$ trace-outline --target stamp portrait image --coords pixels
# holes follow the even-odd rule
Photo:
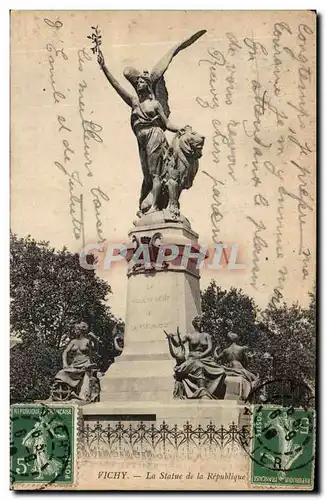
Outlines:
[[[253,448],[250,453],[253,461],[251,481],[255,484],[263,484],[267,481],[276,484],[312,484],[312,470],[314,455],[313,437],[314,433],[314,420],[312,411],[301,409],[273,407],[263,408],[255,408],[253,419]]]
[[[74,444],[75,408],[69,406],[53,409],[44,405],[31,405],[13,405],[11,409],[11,478],[12,484],[27,483],[38,484],[41,488],[51,484],[72,484],[74,479]]]
[[[13,490],[169,491],[311,491],[316,489],[316,340],[316,54],[317,13],[310,11],[119,11],[11,11],[11,220],[10,243],[10,483]]]

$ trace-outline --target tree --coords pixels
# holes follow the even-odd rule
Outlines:
[[[310,306],[306,310],[296,303],[289,306],[285,304],[277,308],[271,309],[266,309],[264,317],[268,334],[264,336],[260,348],[269,352],[273,356],[272,378],[294,379],[305,383],[314,388],[315,381],[316,339],[315,310],[315,296],[312,292]]]
[[[40,366],[39,377],[43,376],[45,366],[41,367],[42,359],[46,365],[46,359],[55,352],[61,352],[70,341],[76,322],[85,321],[99,340],[99,352],[97,356],[97,361],[101,371],[106,371],[115,352],[109,347],[112,343],[112,333],[116,324],[120,330],[124,328],[122,322],[113,316],[107,302],[107,297],[111,292],[111,288],[107,282],[97,277],[94,270],[86,270],[79,264],[79,255],[71,253],[65,248],[59,251],[51,248],[48,242],[37,242],[29,236],[25,238],[19,238],[16,234],[11,234],[11,279],[10,283],[11,305],[10,311],[11,321],[11,331],[22,340],[21,348],[39,345],[46,347],[39,362],[35,360],[35,364]],[[15,347],[12,352],[12,358],[19,355],[22,360],[22,353]],[[12,360],[14,370],[17,364]],[[94,259],[91,255],[89,263]]]
[[[55,375],[62,366],[61,355],[60,351],[51,347],[48,347],[41,343],[36,342],[31,344],[23,344],[15,345],[10,351],[10,397],[11,403],[30,402],[40,399],[46,399],[49,395],[49,389],[53,381]]]
[[[307,317],[312,328],[316,329],[317,316],[316,315],[316,284],[315,282],[313,289],[313,291],[309,293],[310,301],[309,306],[307,310]]]
[[[212,335],[214,344],[219,345],[222,350],[231,342],[227,338],[227,333],[231,331],[239,335],[243,344],[245,344],[252,348],[259,332],[257,321],[257,317],[258,309],[253,299],[246,295],[242,291],[232,287],[227,291],[221,289],[213,279],[206,290],[201,293],[203,318],[203,326],[205,330]]]

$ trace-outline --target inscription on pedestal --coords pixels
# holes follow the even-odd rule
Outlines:
[[[137,298],[131,301],[132,303],[139,304],[155,303],[160,302],[164,302],[170,300],[170,296],[166,294],[155,297],[149,297]]]
[[[163,329],[169,327],[167,326],[171,325],[171,321],[163,323],[145,323],[133,325],[131,327],[131,331],[140,330],[156,329],[159,328],[163,330]]]
[[[104,397],[109,401],[170,401],[173,397],[173,388],[174,384],[173,371],[174,362],[170,354],[164,331],[175,332],[178,327],[182,333],[188,332],[192,318],[200,312],[200,299],[199,282],[197,278],[188,274],[186,269],[180,269],[177,273],[168,268],[163,272],[154,272],[149,275],[139,270],[130,274],[128,280],[127,306],[124,351],[117,361],[111,367],[103,382],[106,386]],[[176,240],[180,240],[180,227],[169,227],[167,230],[171,241],[174,231]],[[165,238],[165,227],[160,227],[161,234]],[[184,244],[189,243],[189,239],[183,234]],[[156,229],[152,228],[148,235],[156,234]],[[147,236],[142,229],[141,236]]]

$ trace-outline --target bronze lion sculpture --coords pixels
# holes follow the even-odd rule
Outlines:
[[[179,199],[182,191],[191,187],[199,167],[199,159],[202,155],[202,151],[205,139],[203,136],[192,130],[191,126],[187,126],[181,131],[176,133],[172,141],[171,145],[166,148],[164,153],[161,180],[162,187],[158,206],[160,210],[166,209],[176,216],[180,216],[180,206]],[[146,214],[152,206],[153,197],[151,191],[141,204],[139,216]]]

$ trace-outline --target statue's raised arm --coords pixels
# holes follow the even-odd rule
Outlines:
[[[124,101],[127,104],[131,107],[132,105],[133,96],[127,92],[115,78],[105,65],[105,62],[104,57],[102,52],[99,48],[98,50],[98,54],[97,59],[100,66],[107,79],[112,86],[116,91],[118,94]]]

